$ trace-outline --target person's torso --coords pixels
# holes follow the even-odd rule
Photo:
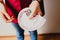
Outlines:
[[[14,16],[14,20],[13,21],[14,23],[18,23],[17,20],[16,16],[17,18],[19,11],[20,13],[20,10],[26,7],[28,7],[32,0],[5,0],[6,5],[7,7],[7,11],[10,16]]]

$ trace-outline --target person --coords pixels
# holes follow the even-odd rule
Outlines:
[[[7,13],[6,9],[6,5],[4,4],[3,0],[0,0],[0,15],[2,15],[2,18],[7,22],[9,22],[13,20],[13,15],[10,19],[10,17]]]
[[[9,0],[5,0],[5,3],[7,7],[6,6],[6,10],[10,17],[10,19],[12,15],[13,17],[12,16],[13,20],[11,18],[11,21],[9,19],[9,23],[10,22],[12,22],[12,26],[13,24],[16,30],[16,34],[17,40],[24,40],[24,30],[19,26],[17,18],[18,17],[18,13],[24,8],[28,7],[32,9],[33,8],[32,12],[33,10],[33,12],[29,17],[30,19],[36,16],[37,15],[43,16],[42,15],[42,13],[40,7],[40,3],[39,5],[40,0],[32,0],[34,1],[30,0],[11,0],[13,1]],[[37,30],[33,30],[35,31],[29,31],[30,33],[30,39],[33,40],[37,40]],[[38,13],[39,11],[39,15]]]

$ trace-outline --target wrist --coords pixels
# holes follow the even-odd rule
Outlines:
[[[34,7],[39,6],[39,5],[38,1],[32,1],[30,5],[28,6],[30,7]]]
[[[36,2],[39,3],[41,1],[36,0],[32,0],[32,2]]]
[[[36,0],[31,0],[34,1],[38,1]]]
[[[40,0],[31,0],[33,1],[31,2],[36,1],[40,4]]]

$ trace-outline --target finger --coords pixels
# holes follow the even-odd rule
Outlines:
[[[12,17],[11,15],[11,19],[14,19],[13,15]]]
[[[11,18],[14,18],[12,15]]]
[[[6,23],[10,23],[11,21],[12,20],[7,20]]]
[[[29,19],[32,19],[33,17],[34,16],[29,16]]]
[[[14,19],[9,19],[8,22],[12,22],[13,20]]]
[[[12,16],[11,15],[10,20],[9,18],[7,22],[10,22],[14,20],[14,17]]]
[[[31,19],[36,16],[36,9],[34,12],[33,10],[29,17]]]

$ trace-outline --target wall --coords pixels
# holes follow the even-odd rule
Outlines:
[[[47,21],[46,22],[42,27],[38,29],[38,33],[40,34],[47,33],[60,33],[60,0],[44,0],[45,13],[44,19],[45,17]],[[4,36],[5,35],[6,36],[11,35],[15,35],[16,33],[14,32],[16,32],[14,28],[11,24],[10,22],[7,26],[7,23],[4,27],[4,25],[1,25],[1,22],[3,24],[1,20],[0,21],[1,21],[0,24],[0,36]],[[25,32],[25,34],[30,34],[27,32]]]
[[[47,20],[45,25],[41,28],[40,27],[39,33],[58,33],[59,32],[60,34],[60,0],[44,0],[45,12],[45,16],[44,16]]]

